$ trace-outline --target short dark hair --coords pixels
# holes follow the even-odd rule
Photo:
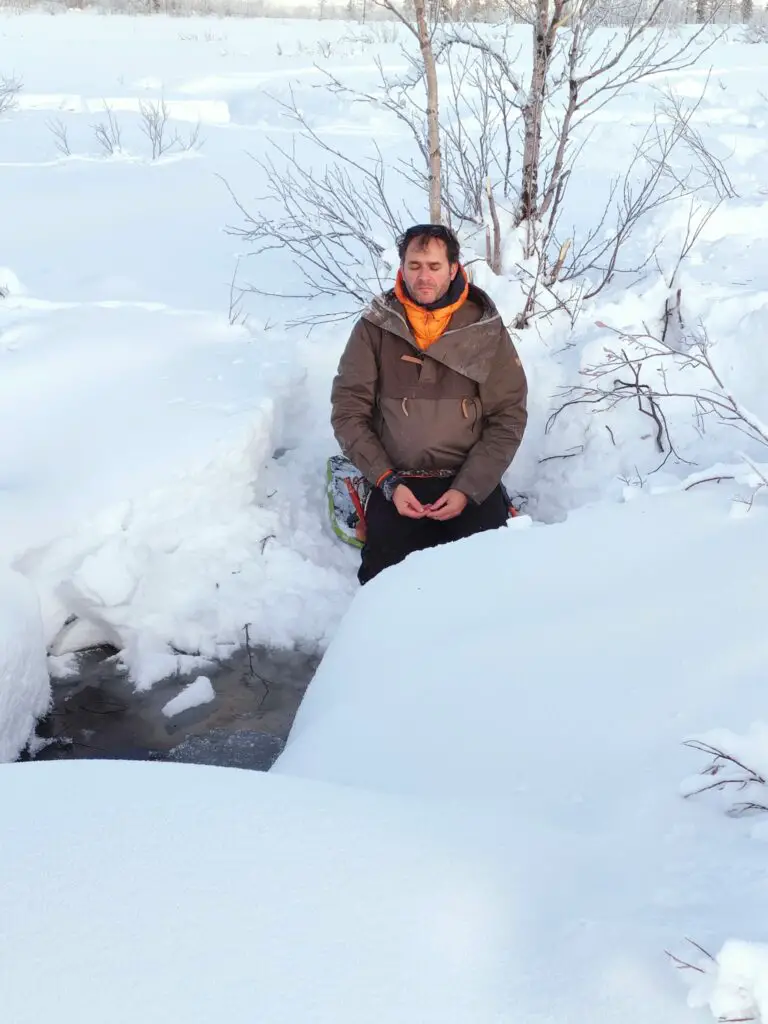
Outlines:
[[[459,262],[460,256],[460,243],[454,232],[449,228],[440,224],[419,224],[411,227],[400,236],[397,241],[397,248],[401,262],[403,262],[410,243],[416,240],[420,240],[419,248],[425,249],[431,240],[441,241],[445,244],[449,263],[454,264]]]

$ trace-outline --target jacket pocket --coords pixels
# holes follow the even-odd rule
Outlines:
[[[466,397],[461,399],[461,408],[462,416],[468,421],[468,425],[473,429],[481,423],[483,413],[482,404],[479,398],[475,397]]]

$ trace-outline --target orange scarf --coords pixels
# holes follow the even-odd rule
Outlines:
[[[469,290],[469,282],[464,268],[460,266],[459,271],[464,278],[465,286],[458,300],[450,305],[433,310],[429,310],[418,304],[408,297],[405,290],[402,272],[398,270],[394,291],[397,298],[403,306],[408,320],[419,348],[423,351],[440,338],[447,328],[453,314],[463,305],[467,298]]]

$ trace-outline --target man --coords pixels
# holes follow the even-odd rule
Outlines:
[[[414,551],[505,525],[509,511],[500,481],[518,450],[527,421],[527,381],[519,357],[497,310],[486,293],[470,283],[460,260],[459,240],[447,227],[432,224],[412,226],[397,242],[401,263],[393,289],[375,298],[354,327],[341,359],[331,392],[331,422],[341,450],[374,486],[366,507],[366,535],[358,578],[361,585]]]

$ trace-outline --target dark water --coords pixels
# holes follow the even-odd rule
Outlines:
[[[177,676],[154,685],[149,691],[138,693],[117,666],[114,650],[99,647],[81,655],[78,675],[53,682],[54,707],[49,717],[38,726],[38,735],[49,743],[34,759],[105,758],[176,761],[268,770],[282,749],[304,693],[320,661],[320,654],[256,648],[239,650],[228,662],[185,676]],[[168,719],[160,709],[201,673],[209,678],[217,695],[214,700]]]

